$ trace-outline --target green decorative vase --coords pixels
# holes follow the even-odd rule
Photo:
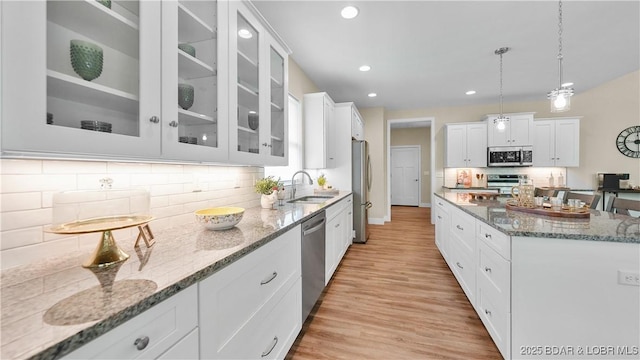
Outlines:
[[[187,84],[178,84],[178,104],[182,109],[187,110],[193,105],[194,99],[194,86]]]
[[[95,0],[99,3],[110,9],[111,9],[111,0]]]
[[[196,51],[194,47],[192,45],[184,43],[182,43],[178,45],[178,47],[179,49],[185,52],[191,56],[195,58],[196,56]]]
[[[103,50],[95,44],[80,40],[70,40],[70,58],[72,67],[77,74],[85,80],[90,81],[95,79],[100,76],[103,68]]]

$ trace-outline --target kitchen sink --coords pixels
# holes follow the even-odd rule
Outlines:
[[[323,203],[329,199],[333,198],[333,196],[324,196],[313,195],[309,196],[305,196],[291,200],[288,201],[288,203],[307,204],[319,204]]]

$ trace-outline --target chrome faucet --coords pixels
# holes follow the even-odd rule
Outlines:
[[[310,175],[306,171],[300,170],[296,172],[295,172],[292,177],[291,180],[292,188],[292,192],[291,199],[295,199],[296,189],[294,181],[295,176],[300,173],[307,175],[307,176],[309,179],[309,185],[313,185],[313,181]]]

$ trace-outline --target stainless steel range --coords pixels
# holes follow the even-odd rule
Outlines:
[[[526,179],[527,175],[505,174],[489,174],[487,178],[487,188],[498,188],[501,195],[502,194],[510,194],[512,186],[517,186],[521,177]]]

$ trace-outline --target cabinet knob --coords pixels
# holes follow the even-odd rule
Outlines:
[[[263,145],[261,146],[267,147],[268,145],[266,142],[261,144]]]
[[[491,234],[485,233],[485,238],[489,239],[492,238]]]
[[[486,315],[491,316],[492,312],[487,309],[484,310],[485,314],[488,314]]]
[[[152,123],[156,123],[155,124],[159,123],[160,120],[159,119],[157,116],[153,116],[148,120]]]
[[[179,123],[176,121],[172,121],[168,124],[170,125],[168,126],[175,127],[173,128],[178,127]]]
[[[144,337],[137,338],[134,343],[134,346],[136,346],[137,350],[141,350],[140,351],[145,349],[149,343],[149,337],[147,336],[142,336]]]
[[[456,225],[456,228],[462,231],[464,231],[464,228],[459,225]]]
[[[490,269],[492,268],[486,267],[484,268],[485,272],[489,272],[489,274],[492,270]]]

